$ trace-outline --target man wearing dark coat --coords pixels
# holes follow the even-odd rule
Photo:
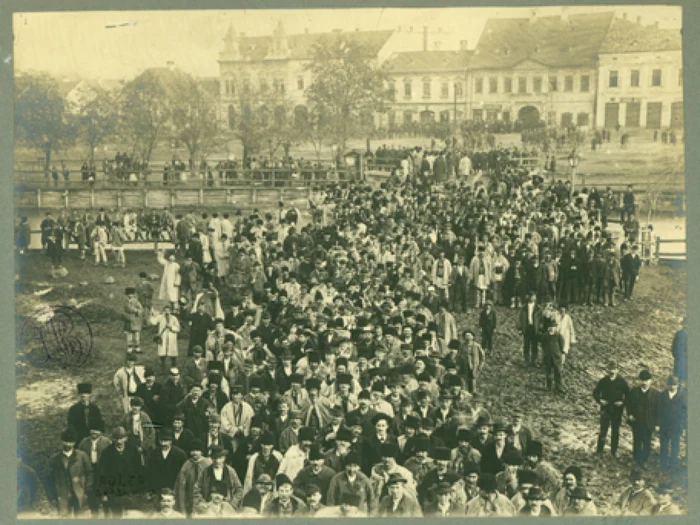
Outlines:
[[[200,346],[201,348],[205,348],[209,331],[214,329],[214,319],[210,314],[206,312],[206,305],[204,301],[200,301],[197,307],[197,311],[189,315],[188,319],[190,327],[190,331],[188,349],[188,356],[192,356],[192,350],[194,346]]]
[[[145,382],[139,384],[136,392],[136,396],[141,398],[144,402],[145,411],[149,415],[154,426],[159,427],[164,424],[161,407],[160,400],[162,385],[155,381],[156,374],[152,367],[146,367],[144,373]]]
[[[185,397],[187,393],[180,377],[179,369],[172,367],[170,371],[169,379],[165,382],[161,390],[160,400],[162,419],[164,422],[171,421],[176,411],[176,407]]]
[[[485,446],[481,454],[481,458],[480,465],[482,473],[489,473],[496,474],[504,469],[504,456],[510,452],[515,451],[513,445],[507,441],[507,428],[505,423],[501,422],[495,422],[492,430],[492,434],[494,438],[492,442]]]
[[[135,445],[128,443],[128,435],[124,427],[117,427],[112,436],[113,443],[104,450],[98,464],[96,476],[96,494],[103,502],[106,518],[120,518],[125,510],[136,508],[135,496],[143,492],[144,484],[144,466],[142,462],[142,457]]]
[[[599,381],[593,392],[593,397],[600,406],[600,428],[598,437],[597,452],[602,453],[604,449],[608,431],[611,426],[612,429],[611,440],[611,455],[616,456],[619,440],[619,432],[626,399],[629,393],[629,387],[625,379],[618,375],[618,365],[612,361],[608,365],[608,374]]]
[[[160,429],[158,439],[160,447],[153,451],[149,457],[146,472],[146,491],[157,494],[160,490],[165,488],[174,489],[177,476],[187,459],[185,452],[178,448],[173,446],[174,437],[172,429]]]
[[[657,422],[658,392],[650,386],[652,377],[648,370],[642,370],[639,375],[640,384],[629,392],[626,401],[627,418],[633,432],[633,456],[636,464],[642,468],[650,456],[652,435]]]
[[[541,320],[541,313],[540,309],[536,303],[536,295],[534,292],[529,294],[527,303],[522,308],[520,312],[519,325],[520,332],[523,334],[524,342],[524,356],[527,364],[536,364],[538,351],[538,342]]]
[[[623,280],[624,300],[627,301],[631,299],[635,284],[637,280],[642,263],[641,259],[638,253],[638,245],[632,245],[632,251],[623,256],[621,262],[621,267]]]
[[[687,399],[685,390],[680,390],[678,377],[670,376],[667,381],[667,389],[658,395],[658,425],[660,433],[660,460],[662,469],[669,470],[677,465],[680,449],[680,442],[683,431],[687,424]]]
[[[68,427],[72,428],[76,431],[77,442],[88,436],[92,424],[104,428],[104,421],[100,409],[91,402],[92,386],[90,383],[80,383],[78,386],[79,402],[70,407],[68,414]]]
[[[687,378],[687,319],[684,317],[681,322],[681,328],[675,334],[672,345],[672,353],[674,360],[674,376],[678,378],[680,382],[685,382]]]
[[[561,333],[558,332],[556,324],[551,320],[545,321],[547,332],[542,335],[542,341],[543,360],[545,368],[546,382],[546,387],[549,391],[553,388],[560,393],[564,392],[564,388],[562,383],[562,379],[564,360],[564,339]]]
[[[70,427],[61,434],[61,440],[63,444],[62,450],[52,455],[47,464],[48,480],[46,487],[46,493],[49,501],[58,511],[60,516],[67,517],[77,517],[89,510],[87,498],[88,486],[92,476],[92,468],[89,458],[83,451],[75,449],[76,442],[76,432]]]

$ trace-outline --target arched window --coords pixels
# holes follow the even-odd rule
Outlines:
[[[233,105],[229,105],[228,108],[228,123],[229,129],[234,129],[235,125],[235,119],[236,115],[235,114],[235,110]]]

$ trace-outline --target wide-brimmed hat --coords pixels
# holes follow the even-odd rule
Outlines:
[[[591,501],[592,498],[586,489],[582,487],[577,487],[571,492],[570,497],[571,500],[582,500]],[[531,492],[534,489],[530,489]]]
[[[394,473],[390,474],[389,478],[386,483],[387,486],[393,485],[399,483],[405,483],[408,481],[407,480],[404,476],[397,472],[398,473]]]
[[[227,456],[228,452],[223,446],[219,445],[215,445],[211,447],[210,458],[214,458],[223,457]]]

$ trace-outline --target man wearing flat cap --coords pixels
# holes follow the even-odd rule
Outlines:
[[[51,505],[57,509],[60,517],[80,517],[88,511],[88,491],[93,472],[91,463],[87,455],[83,451],[75,449],[77,438],[75,430],[69,427],[61,433],[62,449],[51,456],[46,467],[47,473],[46,494]]]
[[[151,452],[155,447],[155,430],[151,420],[147,413],[144,412],[144,404],[142,399],[137,396],[130,398],[130,412],[122,417],[121,426],[125,428],[131,439],[135,439],[139,443],[147,454]]]
[[[557,514],[549,506],[545,505],[547,498],[543,491],[539,487],[535,486],[530,489],[526,497],[526,504],[518,513],[519,516],[526,517],[549,517]]]
[[[632,428],[633,434],[633,455],[636,466],[644,467],[650,455],[652,436],[655,427],[658,421],[658,391],[651,387],[652,376],[649,370],[645,369],[640,372],[638,385],[630,390],[626,400],[627,419]]]
[[[77,386],[79,398],[79,402],[71,406],[68,411],[67,426],[74,429],[77,443],[89,435],[89,430],[92,425],[104,427],[104,420],[100,410],[96,405],[91,402],[92,388],[92,384],[88,383],[81,383]]]

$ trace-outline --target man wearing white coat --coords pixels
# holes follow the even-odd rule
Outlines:
[[[166,260],[162,251],[158,251],[158,261],[164,268],[159,293],[159,300],[163,301],[167,301],[174,310],[178,308],[180,280],[180,266],[175,260],[175,255],[171,253]]]
[[[165,372],[166,358],[170,358],[171,362],[170,366],[173,367],[177,366],[178,348],[178,343],[177,338],[180,331],[180,324],[177,318],[171,311],[171,307],[167,304],[163,309],[162,313],[153,315],[150,320],[150,324],[156,326],[156,339],[158,355],[161,362],[161,368]]]
[[[571,345],[577,343],[574,326],[571,318],[565,306],[560,306],[559,308],[560,314],[559,325],[559,333],[563,336],[564,340],[563,353],[562,360],[565,361],[570,349]]]

